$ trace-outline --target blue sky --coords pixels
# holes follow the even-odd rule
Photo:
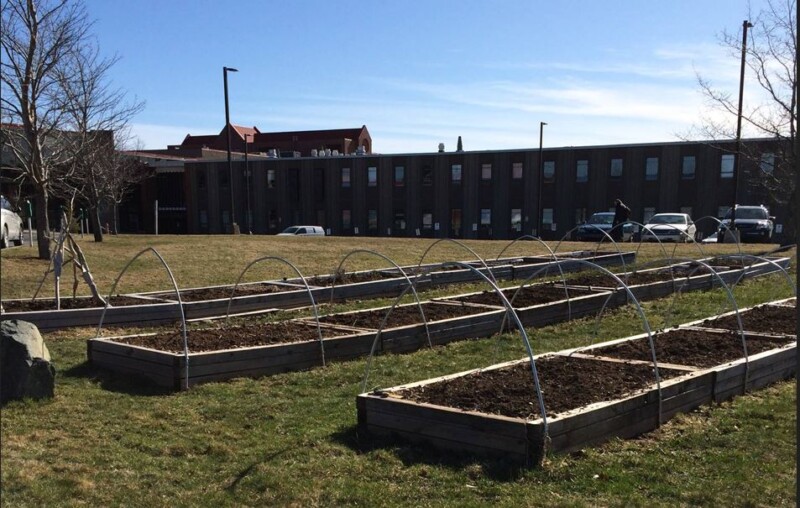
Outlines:
[[[88,15],[96,21],[93,30],[104,53],[122,57],[110,73],[114,84],[147,104],[133,122],[132,130],[146,149],[180,143],[186,134],[216,134],[224,124],[222,66],[236,67],[241,72],[229,74],[229,98],[232,123],[274,131],[368,127],[377,153],[433,152],[441,141],[451,150],[460,134],[466,151],[539,147],[539,121],[545,121],[544,147],[670,141],[688,133],[699,122],[705,106],[696,81],[697,72],[735,95],[738,90],[739,56],[728,54],[717,42],[722,30],[740,34],[742,21],[748,17],[747,0],[578,0],[572,1],[506,0],[381,0],[361,3],[314,0],[241,0],[233,3],[208,0],[138,0],[134,2],[86,0]],[[755,13],[764,2],[752,0],[749,6]],[[749,93],[755,93],[755,86],[744,86]]]

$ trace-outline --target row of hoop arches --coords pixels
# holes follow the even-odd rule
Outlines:
[[[606,309],[617,291],[624,291],[628,303],[633,305],[646,335],[651,355],[658,397],[658,422],[662,422],[661,381],[652,329],[643,308],[627,283],[628,272],[623,251],[609,233],[601,230],[602,236],[592,251],[596,257],[602,243],[608,241],[619,257],[624,271],[618,275],[593,262],[578,258],[558,258],[558,248],[577,227],[564,236],[553,249],[538,237],[523,236],[508,243],[493,261],[492,266],[472,249],[460,241],[446,238],[433,241],[422,254],[416,266],[404,268],[385,255],[368,249],[354,249],[344,256],[333,274],[341,274],[347,261],[354,255],[370,255],[389,262],[405,281],[403,289],[386,312],[373,340],[361,384],[361,392],[367,391],[369,376],[381,335],[392,312],[408,293],[412,294],[424,328],[428,346],[432,347],[430,332],[421,301],[416,289],[419,282],[433,272],[451,268],[469,270],[478,281],[489,285],[506,311],[498,332],[516,331],[522,339],[530,365],[532,381],[541,418],[544,443],[549,440],[546,408],[530,338],[513,306],[516,297],[532,281],[556,271],[567,301],[567,319],[571,319],[571,300],[564,268],[573,269],[577,267],[596,271],[612,280],[617,290],[610,292],[596,317],[591,342],[595,342],[600,322]],[[797,287],[786,269],[767,256],[785,248],[779,248],[764,255],[742,254],[741,245],[737,243],[738,255],[716,255],[717,259],[734,258],[742,262],[743,267],[735,280],[727,282],[714,267],[705,262],[683,257],[675,257],[676,245],[670,256],[660,239],[656,238],[664,257],[639,267],[644,270],[648,265],[669,266],[684,264],[692,268],[684,277],[676,279],[674,270],[670,269],[673,286],[673,298],[667,310],[665,322],[669,327],[675,298],[686,288],[690,278],[699,273],[709,273],[713,283],[722,289],[736,318],[745,361],[745,387],[747,383],[749,359],[746,339],[737,302],[732,290],[756,263],[765,263],[783,275],[794,296]],[[518,287],[510,299],[499,286],[492,270],[509,248],[521,241],[533,241],[545,247],[549,261],[528,276]],[[115,279],[110,291],[98,325],[96,336],[100,339],[103,324],[110,300],[123,276],[136,260],[148,252],[153,254],[164,268],[178,303],[185,366],[183,384],[184,390],[189,388],[190,361],[187,324],[180,290],[168,263],[154,247],[148,247],[136,254],[123,268]],[[227,326],[232,302],[245,275],[256,265],[267,262],[279,263],[289,267],[298,277],[306,291],[314,317],[320,349],[321,366],[326,366],[325,347],[320,324],[318,304],[315,293],[305,276],[298,267],[283,257],[275,256],[263,256],[249,263],[240,274],[231,290],[223,327]],[[477,264],[454,261],[423,265],[425,259],[434,247],[443,242],[453,243],[477,259]],[[334,302],[337,277],[334,275],[330,289],[330,302]],[[707,257],[701,244],[691,238],[703,259]],[[720,220],[709,216],[702,219]],[[641,245],[641,240],[636,250],[637,256]]]

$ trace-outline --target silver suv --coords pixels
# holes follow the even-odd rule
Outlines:
[[[750,206],[736,205],[735,210],[734,227],[740,232],[740,239],[742,242],[751,241],[767,243],[771,242],[774,229],[774,223],[775,217],[769,215],[769,210],[763,205]],[[720,243],[724,240],[725,233],[728,229],[731,217],[731,210],[729,209],[724,218],[718,227],[717,238]]]

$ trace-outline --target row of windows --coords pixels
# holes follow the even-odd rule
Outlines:
[[[734,154],[722,154],[720,161],[720,179],[733,179],[735,159]],[[681,179],[694,179],[697,167],[696,156],[689,155],[682,158]],[[658,179],[659,160],[656,156],[645,159],[645,181],[654,181]],[[576,161],[576,182],[584,183],[589,181],[589,160],[582,159]],[[766,174],[772,174],[775,163],[775,153],[763,153],[760,159],[760,170]],[[609,168],[609,176],[612,180],[621,178],[623,173],[623,158],[611,158]],[[545,183],[554,183],[556,171],[555,161],[543,161],[543,179]],[[405,166],[395,166],[393,182],[396,187],[405,186]],[[451,183],[457,185],[462,183],[462,165],[454,163],[451,167]],[[426,165],[422,170],[422,186],[433,186],[433,169]],[[377,186],[377,166],[367,167],[367,186],[372,187]],[[351,187],[351,168],[341,168],[341,187],[346,188]],[[488,181],[492,180],[492,164],[481,164],[481,181]],[[512,179],[518,180],[523,178],[523,163],[512,163]],[[275,188],[277,183],[277,171],[270,168],[267,172],[267,188]],[[219,172],[218,183],[221,187],[227,187],[229,183],[228,172],[224,170]],[[205,173],[198,172],[198,188],[206,188]]]
[[[720,178],[725,179],[733,178],[735,158],[733,154],[722,154],[720,161]],[[682,179],[694,179],[696,171],[696,156],[683,156],[681,175]],[[654,181],[658,180],[659,166],[659,159],[655,157],[648,157],[645,161],[645,181]],[[589,161],[585,159],[576,160],[576,182],[581,183],[589,182]],[[609,166],[609,178],[618,179],[622,177],[624,164],[622,158],[611,158]],[[760,167],[761,171],[768,174],[773,172],[776,156],[772,153],[765,153],[761,155]],[[555,181],[556,168],[555,161],[544,161],[542,175],[545,183],[551,183]],[[456,185],[461,184],[463,172],[462,164],[452,164],[451,169],[451,183]],[[395,166],[393,182],[395,186],[401,187],[405,185],[405,166]],[[422,171],[422,186],[428,186],[433,185],[433,169],[429,166],[423,166]],[[367,178],[368,186],[372,187],[377,186],[377,167],[367,167]],[[351,168],[341,168],[341,187],[351,187]],[[492,180],[492,164],[481,164],[481,181],[488,181]],[[512,179],[522,179],[523,173],[523,163],[512,163]],[[274,170],[268,170],[268,185],[271,189],[274,185]],[[269,172],[273,173],[270,179]]]
[[[513,208],[510,215],[510,230],[518,232],[522,232],[522,208]],[[430,211],[422,211],[422,231],[439,230],[439,224],[434,222],[434,214]],[[392,225],[395,231],[406,231],[406,215],[404,210],[396,210],[393,214]],[[462,225],[462,209],[451,209],[450,218],[450,230],[455,231],[461,231]],[[554,224],[554,208],[543,208],[542,213],[542,223],[545,229],[551,229]],[[378,231],[378,211],[370,208],[367,212],[367,230],[372,231]],[[489,228],[492,224],[492,209],[480,209],[480,228]],[[344,231],[353,229],[351,209],[341,210],[341,223]],[[268,229],[278,229],[280,221],[277,210],[271,209],[268,215]],[[580,224],[586,221],[588,216],[586,207],[575,209],[574,224]],[[656,213],[656,207],[644,207],[642,211],[641,223],[647,223]],[[204,230],[208,228],[208,215],[206,210],[200,209],[199,214],[200,227]],[[230,224],[230,214],[228,210],[221,210],[223,227]],[[729,206],[719,206],[716,217],[722,219],[729,210]],[[680,212],[692,216],[693,207],[680,207]],[[321,225],[324,221],[324,211],[318,211],[318,221]],[[612,207],[609,211],[613,211]]]

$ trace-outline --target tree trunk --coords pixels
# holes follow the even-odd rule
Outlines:
[[[49,221],[47,212],[48,206],[48,197],[45,189],[37,188],[35,196],[35,207],[36,225],[38,253],[39,259],[50,259],[50,236]]]
[[[88,209],[90,221],[94,236],[94,242],[103,242],[103,234],[101,225],[99,217],[99,207],[93,206]]]
[[[114,236],[119,234],[118,229],[119,222],[118,211],[118,204],[114,201],[112,210],[113,216],[113,232]]]

